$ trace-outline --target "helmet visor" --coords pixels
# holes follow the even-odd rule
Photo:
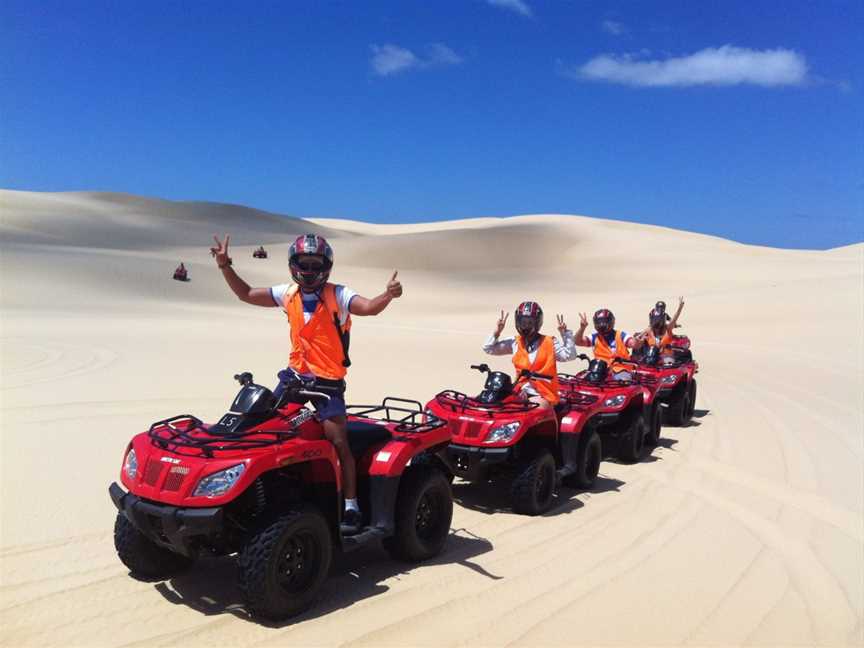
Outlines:
[[[515,326],[520,335],[527,336],[538,332],[539,328],[539,318],[534,316],[517,315],[515,319]]]
[[[607,333],[612,330],[612,319],[607,317],[599,317],[594,319],[595,328],[598,332],[603,333]]]

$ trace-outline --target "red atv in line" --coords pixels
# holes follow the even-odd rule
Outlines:
[[[181,263],[175,270],[173,275],[173,279],[180,281],[185,282],[189,281],[188,272],[183,263]]]
[[[596,479],[601,461],[601,442],[594,430],[583,425],[583,419],[575,415],[585,405],[581,399],[565,397],[554,410],[541,408],[538,404],[523,399],[513,391],[513,382],[509,374],[490,370],[486,363],[470,367],[487,374],[483,391],[476,398],[454,390],[443,390],[425,405],[427,414],[446,421],[452,438],[442,458],[452,475],[474,482],[503,479],[509,481],[514,512],[530,515],[539,515],[551,507],[558,481],[577,488],[590,488]],[[522,376],[545,380],[552,377],[523,370]]]
[[[653,347],[637,357],[638,363],[636,370],[642,381],[653,381],[656,385],[656,400],[662,409],[664,422],[672,426],[685,426],[691,419],[695,409],[697,393],[697,383],[694,375],[698,372],[698,363],[693,360],[689,339],[685,336],[677,336],[673,337],[672,355],[662,357],[657,347]]]
[[[636,372],[636,363],[624,360],[615,361],[633,366],[630,378],[625,380],[613,377],[606,363],[600,360],[590,360],[587,355],[581,354],[577,357],[590,362],[587,369],[575,375],[558,373],[560,396],[572,402],[582,399],[584,410],[573,413],[596,432],[602,441],[603,457],[614,457],[625,463],[635,463],[640,459],[645,443],[655,447],[659,442],[661,427],[661,415],[655,399],[656,385],[649,379],[642,379]]]
[[[131,440],[125,452],[120,478],[123,487],[113,482],[108,491],[118,510],[114,530],[115,547],[122,562],[139,578],[166,578],[192,563],[199,555],[237,555],[239,586],[249,613],[275,620],[297,614],[311,605],[327,576],[334,551],[352,549],[380,539],[393,557],[418,562],[440,553],[448,535],[452,516],[452,496],[448,478],[433,454],[446,449],[450,436],[445,422],[422,411],[419,402],[387,397],[379,406],[349,406],[348,439],[357,462],[358,493],[366,527],[357,535],[343,536],[339,532],[342,509],[340,468],[334,446],[324,438],[322,425],[303,404],[311,398],[328,399],[333,392],[295,376],[277,401],[270,389],[254,383],[250,372],[235,376],[242,386],[228,411],[217,423],[208,425],[188,413],[157,422]]]
[[[267,251],[261,246],[253,251],[252,258],[261,259],[267,259],[268,255]]]

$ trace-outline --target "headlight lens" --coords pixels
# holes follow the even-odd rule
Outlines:
[[[194,496],[216,497],[224,494],[233,487],[245,470],[245,464],[238,464],[213,474],[207,476],[201,479],[193,493]]]
[[[670,375],[666,376],[661,379],[661,383],[666,384],[670,384],[674,383],[678,380],[678,376],[674,375]]]
[[[135,453],[134,449],[130,449],[128,452],[124,461],[124,472],[129,480],[134,480],[137,474],[138,465],[136,453]]]
[[[616,407],[621,406],[625,401],[627,396],[621,394],[604,399],[604,406],[609,407]]]
[[[483,442],[489,444],[493,443],[509,442],[520,428],[520,422],[513,422],[498,426],[490,430]]]

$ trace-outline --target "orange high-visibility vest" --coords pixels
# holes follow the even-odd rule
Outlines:
[[[515,389],[519,389],[529,382],[539,395],[552,405],[558,404],[559,400],[559,382],[557,376],[557,363],[555,354],[553,337],[545,336],[539,346],[533,364],[529,359],[528,353],[521,336],[516,336],[517,350],[513,356],[512,361],[518,375],[523,369],[551,376],[551,380],[531,378],[517,378]]]
[[[615,350],[607,343],[605,337],[598,333],[596,336],[593,350],[595,359],[605,361],[611,370],[616,371],[624,370],[626,366],[620,365],[615,365],[614,358],[630,359],[630,353],[626,346],[620,331],[615,331]]]
[[[670,332],[666,331],[660,340],[659,345],[661,355],[667,355],[672,353],[669,348],[673,342],[673,336]],[[658,346],[657,339],[653,332],[654,331],[649,331],[646,337],[646,342],[649,347]]]
[[[318,304],[308,323],[304,321],[302,298],[299,290],[294,287],[287,292],[283,300],[283,308],[287,315],[290,329],[291,347],[288,365],[300,373],[312,374],[317,377],[336,380],[343,379],[348,369],[344,366],[345,354],[340,335],[350,330],[351,323],[350,314],[344,326],[339,323],[339,310],[335,294],[335,286],[328,282],[319,294]]]

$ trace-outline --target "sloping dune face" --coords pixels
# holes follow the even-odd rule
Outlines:
[[[13,646],[126,645],[569,645],[861,645],[864,602],[864,347],[864,245],[816,253],[759,248],[680,231],[572,216],[545,215],[396,226],[290,218],[236,206],[163,201],[115,194],[38,194],[4,191],[0,193],[0,506],[0,644]],[[107,495],[130,437],[156,420],[187,411],[211,421],[226,411],[236,390],[231,375],[247,369],[268,385],[288,358],[287,324],[281,310],[245,306],[230,293],[208,252],[214,234],[231,234],[234,268],[253,286],[290,282],[285,255],[292,238],[309,230],[327,236],[337,252],[333,279],[372,297],[396,269],[406,292],[379,317],[355,319],[348,399],[374,403],[387,394],[426,401],[443,388],[479,392],[481,380],[467,365],[483,361],[507,371],[509,359],[487,357],[480,348],[499,314],[525,299],[538,300],[546,313],[545,333],[554,334],[556,313],[575,329],[581,313],[611,307],[621,329],[631,332],[647,325],[647,312],[658,298],[673,306],[684,295],[683,331],[691,336],[700,367],[696,417],[688,428],[664,428],[661,445],[633,466],[604,461],[597,487],[588,493],[561,489],[552,512],[536,519],[512,514],[506,489],[455,482],[453,530],[443,554],[426,565],[396,564],[375,547],[338,559],[318,606],[294,622],[272,627],[250,622],[243,611],[232,558],[207,559],[168,582],[133,581],[113,553],[112,530],[115,511]],[[189,268],[189,283],[171,281],[180,260]],[[271,256],[253,260],[252,250],[262,243]],[[559,370],[575,373],[582,363],[560,365]]]

